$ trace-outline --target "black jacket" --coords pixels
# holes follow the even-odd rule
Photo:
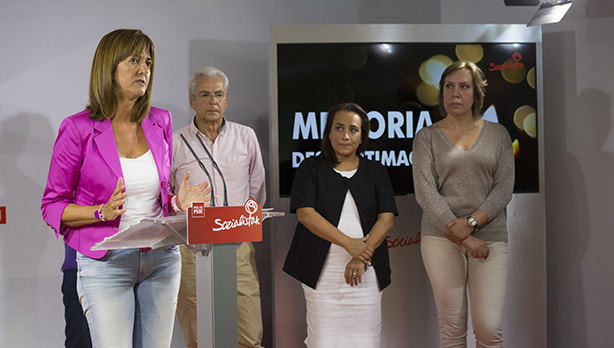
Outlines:
[[[398,215],[395,202],[394,192],[387,172],[381,164],[367,159],[361,156],[358,169],[354,176],[348,179],[335,172],[332,166],[324,163],[322,155],[318,156],[307,158],[300,165],[294,178],[291,193],[290,213],[295,213],[297,209],[305,207],[312,207],[334,226],[338,225],[344,201],[349,188],[357,206],[364,235],[368,234],[376,221],[378,214],[388,212]],[[304,226],[298,222],[291,245],[286,258],[283,270],[290,275],[308,286],[315,289],[331,243],[315,235]],[[376,273],[380,291],[390,284],[390,268],[387,244],[384,240],[375,251],[371,261]]]

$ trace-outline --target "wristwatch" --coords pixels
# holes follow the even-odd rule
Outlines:
[[[478,229],[477,228],[478,222],[476,218],[472,216],[468,216],[467,219],[467,224],[472,227],[473,227],[474,231]]]

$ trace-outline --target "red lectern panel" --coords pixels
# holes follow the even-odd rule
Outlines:
[[[248,199],[243,206],[217,207],[205,207],[204,202],[197,202],[193,203],[191,208],[188,208],[187,217],[187,240],[189,244],[209,244],[222,243],[253,242],[262,241],[262,208],[254,199]]]

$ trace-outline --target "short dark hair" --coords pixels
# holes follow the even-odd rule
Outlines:
[[[486,92],[486,86],[488,85],[483,72],[474,62],[462,61],[459,60],[451,64],[444,70],[439,83],[439,93],[438,97],[440,113],[443,117],[447,116],[447,113],[444,107],[443,100],[443,93],[445,80],[447,76],[459,70],[466,69],[472,74],[472,81],[474,88],[474,102],[472,106],[472,114],[475,119],[481,117],[481,113]]]
[[[89,88],[89,101],[87,107],[90,111],[89,117],[94,120],[101,121],[113,115],[117,110],[119,98],[121,92],[115,80],[115,72],[120,62],[133,55],[139,55],[145,51],[151,57],[150,76],[149,82],[145,94],[137,99],[132,111],[131,121],[137,123],[143,120],[149,113],[151,102],[151,93],[153,81],[155,56],[155,48],[151,39],[139,29],[118,29],[105,35],[99,43],[93,58]]]
[[[321,147],[322,153],[326,162],[335,165],[339,164],[338,160],[329,138],[331,131],[335,115],[340,111],[348,111],[354,113],[360,117],[361,121],[361,143],[356,151],[357,155],[364,151],[367,147],[369,131],[370,131],[370,122],[366,113],[362,107],[354,103],[341,103],[330,108],[327,113],[327,119],[324,131],[323,133]]]

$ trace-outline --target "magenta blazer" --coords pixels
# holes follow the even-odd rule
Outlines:
[[[118,178],[123,176],[118,153],[110,120],[95,121],[88,118],[88,109],[67,118],[61,123],[52,154],[46,187],[43,195],[41,208],[43,220],[55,231],[57,237],[62,234],[67,244],[84,255],[94,258],[102,258],[107,250],[91,251],[92,246],[117,232],[121,216],[114,220],[75,227],[62,226],[61,217],[66,206],[71,203],[88,206],[107,203],[115,188]],[[171,212],[169,192],[169,180],[172,152],[172,121],[170,113],[166,110],[152,107],[149,113],[141,124],[157,167],[161,190],[160,203],[165,217]]]

